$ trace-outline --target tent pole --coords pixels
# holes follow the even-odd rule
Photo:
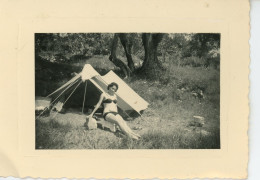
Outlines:
[[[82,108],[82,115],[84,112],[84,107],[86,94],[87,83],[87,79],[85,82],[86,83],[85,86],[84,96]]]

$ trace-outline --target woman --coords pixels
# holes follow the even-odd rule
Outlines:
[[[115,93],[118,89],[118,84],[114,82],[110,83],[107,88],[108,89],[107,93],[102,93],[100,97],[99,101],[93,111],[90,115],[89,118],[93,118],[92,117],[96,111],[100,106],[103,102],[104,109],[103,114],[104,119],[109,122],[113,123],[119,126],[123,133],[127,135],[129,137],[135,139],[139,139],[140,137],[141,136],[137,134],[132,131],[122,117],[118,114],[117,103],[117,98]]]

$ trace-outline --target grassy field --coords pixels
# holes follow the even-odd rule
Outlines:
[[[36,149],[216,149],[220,148],[220,78],[219,69],[187,66],[179,67],[171,63],[167,63],[166,71],[159,75],[155,75],[153,80],[138,76],[134,76],[124,81],[131,87],[142,97],[151,104],[142,116],[127,122],[133,130],[142,136],[139,141],[129,139],[119,132],[111,132],[109,123],[105,128],[100,126],[97,130],[87,130],[84,125],[85,120],[85,116],[74,109],[65,114],[53,114],[49,117],[42,117],[36,121]],[[111,64],[107,65],[107,57],[98,56],[88,59],[87,62],[97,69],[111,69],[118,70]],[[198,116],[203,118],[202,122],[193,116]]]

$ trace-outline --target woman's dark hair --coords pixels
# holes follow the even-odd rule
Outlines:
[[[116,92],[118,89],[118,84],[114,82],[110,83],[107,87],[108,91],[110,87],[115,86],[116,86]]]

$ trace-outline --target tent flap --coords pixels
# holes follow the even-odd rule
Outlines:
[[[119,88],[117,92],[116,93],[119,98],[119,100],[122,99],[121,106],[126,106],[126,104],[132,108],[139,113],[148,107],[149,103],[147,102],[141,97],[130,87],[119,77],[111,70],[111,71],[104,76],[102,76],[103,80],[108,84],[115,82],[118,84]],[[130,109],[122,109],[126,111]],[[120,107],[120,103],[119,101],[119,105]],[[127,106],[126,108],[128,108]]]

